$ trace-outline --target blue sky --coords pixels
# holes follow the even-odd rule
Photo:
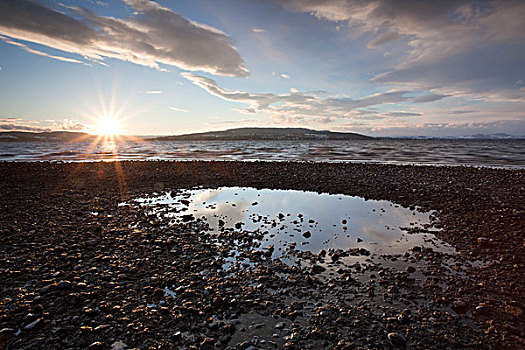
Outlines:
[[[62,130],[93,131],[98,119],[110,115],[120,119],[122,129],[131,134],[178,134],[247,126],[304,127],[363,133],[378,136],[428,135],[440,136],[503,132],[515,135],[525,135],[525,1],[435,1],[267,0],[209,0],[175,1],[119,0],[111,1],[95,0],[57,1],[0,0],[0,130]]]

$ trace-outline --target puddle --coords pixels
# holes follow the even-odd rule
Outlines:
[[[456,253],[453,248],[437,239],[432,233],[433,213],[407,209],[388,201],[366,200],[360,197],[324,194],[290,190],[259,190],[251,188],[226,187],[215,189],[201,189],[184,191],[176,194],[171,192],[134,200],[141,205],[151,207],[151,212],[168,219],[173,223],[198,219],[208,224],[211,232],[238,230],[263,234],[262,246],[275,246],[273,257],[279,257],[291,248],[300,251],[307,251],[317,254],[322,250],[363,248],[373,253],[382,254],[402,254],[414,246],[430,247],[435,250],[446,253]]]

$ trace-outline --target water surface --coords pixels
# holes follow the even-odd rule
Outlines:
[[[340,162],[363,162],[403,164],[483,166],[521,168],[525,168],[525,140],[394,140],[383,140],[339,141],[335,140],[289,141],[153,141],[149,142],[123,141],[94,144],[90,142],[59,143],[55,142],[0,142],[0,161],[39,161],[43,160],[54,161],[139,160],[230,160],[307,161]]]

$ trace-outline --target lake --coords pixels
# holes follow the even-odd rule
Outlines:
[[[321,140],[303,141],[148,141],[106,141],[96,144],[89,142],[0,142],[0,161],[100,161],[123,160],[231,160],[252,161],[256,160],[271,161],[360,162],[398,164],[441,165],[456,165],[519,168],[525,168],[525,140],[433,140],[380,139],[356,141]]]

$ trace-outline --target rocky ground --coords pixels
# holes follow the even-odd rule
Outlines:
[[[524,327],[525,171],[517,170],[353,164],[266,162],[141,162],[101,163],[0,163],[0,348],[12,349],[86,349],[271,348],[349,348],[408,348],[415,349],[482,348],[525,349]],[[359,265],[337,265],[344,255],[367,255],[366,251],[302,254],[303,265],[290,265],[272,257],[272,247],[259,246],[259,235],[230,229],[218,234],[205,231],[202,222],[191,220],[167,227],[163,220],[138,207],[117,204],[157,191],[184,189],[195,187],[239,186],[319,191],[388,200],[404,205],[437,211],[439,238],[453,245],[460,253],[450,266],[450,256],[427,248],[414,247],[401,256],[387,256]],[[400,259],[420,267],[421,271],[393,269],[378,260]],[[224,264],[236,250],[251,264],[236,263],[225,269]]]

